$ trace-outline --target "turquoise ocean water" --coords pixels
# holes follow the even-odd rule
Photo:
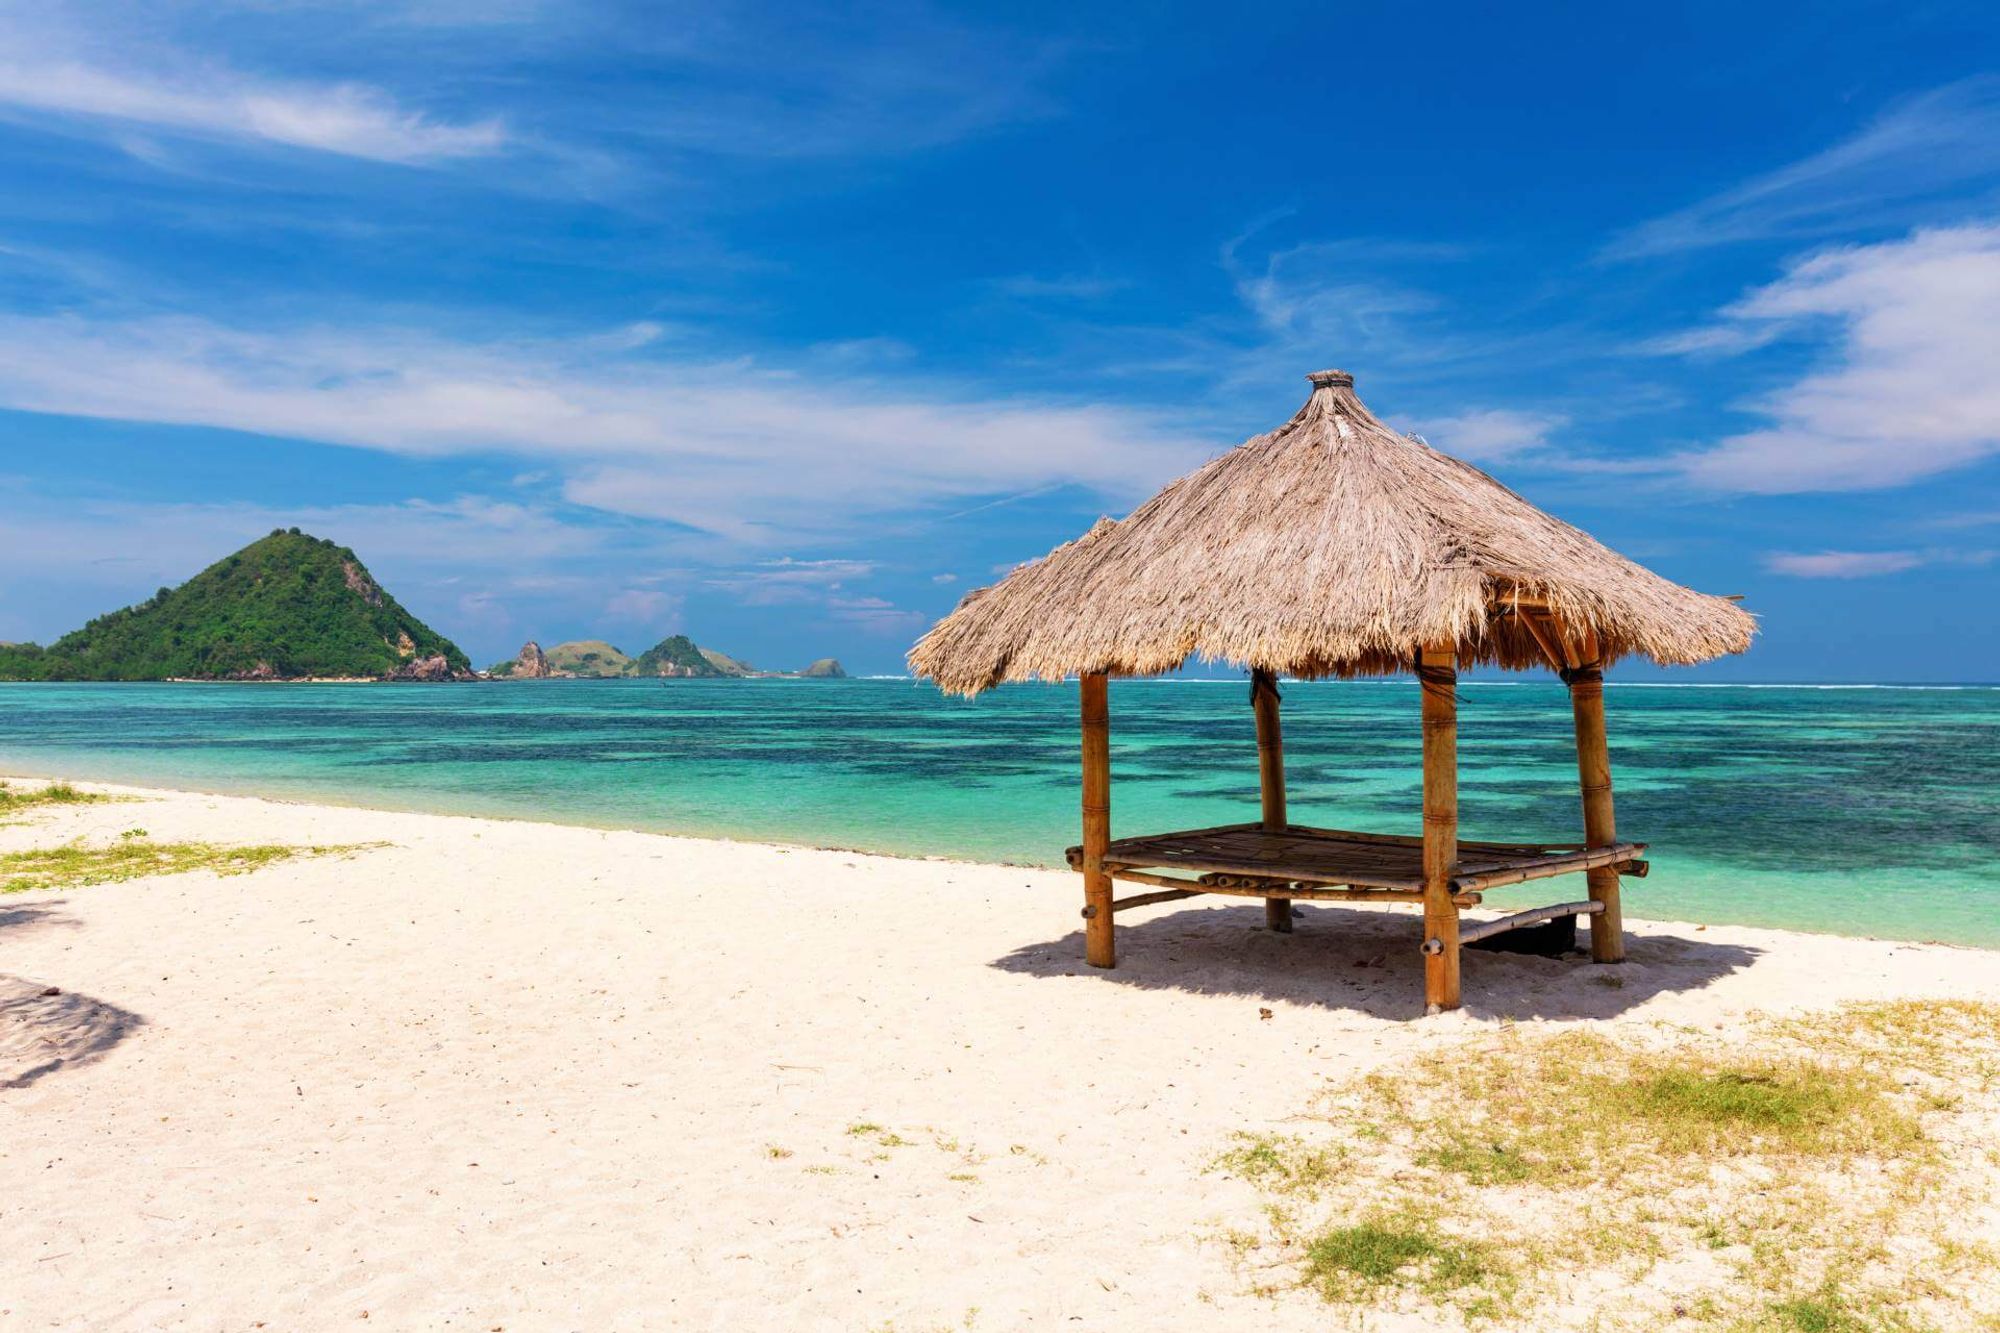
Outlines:
[[[0,685],[0,771],[274,795],[365,806],[478,814],[1047,865],[1078,838],[1075,688],[1008,686],[970,702],[942,698],[931,686],[905,680],[774,681],[557,681],[430,686]],[[1620,835],[1652,843],[1653,875],[1628,884],[1628,914],[2000,946],[2000,893],[1989,850],[2000,823],[2000,689],[1613,685],[1608,696]],[[1244,681],[1119,681],[1112,686],[1113,836],[1255,819],[1257,798],[1252,720]],[[1283,704],[1294,821],[1388,832],[1419,832],[1417,694],[1411,682],[1288,683]],[[1580,837],[1569,707],[1559,684],[1463,682],[1459,717],[1464,837],[1565,840]],[[1493,904],[1543,899],[1546,883],[1491,896]]]

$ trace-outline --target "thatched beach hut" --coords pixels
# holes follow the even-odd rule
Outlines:
[[[1459,946],[1506,929],[1565,916],[1588,916],[1593,959],[1621,961],[1620,874],[1644,874],[1643,845],[1616,837],[1603,705],[1603,669],[1629,655],[1687,665],[1748,648],[1755,621],[1728,598],[1705,595],[1665,580],[1535,507],[1482,471],[1387,427],[1360,402],[1345,371],[1312,373],[1312,396],[1291,420],[1172,483],[1122,521],[1102,520],[1085,535],[968,597],[912,648],[910,666],[948,691],[970,696],[1004,681],[1080,679],[1083,735],[1083,843],[1069,857],[1084,878],[1086,959],[1100,968],[1115,966],[1115,912],[1202,893],[1265,898],[1268,927],[1289,932],[1294,899],[1422,904],[1426,1002],[1431,1012],[1459,1005]],[[1194,658],[1249,670],[1261,776],[1261,818],[1253,823],[1111,839],[1107,677],[1169,672]],[[1421,837],[1331,830],[1288,822],[1277,679],[1405,673],[1421,681],[1423,796]],[[1557,670],[1571,694],[1583,808],[1583,840],[1561,844],[1463,842],[1457,838],[1455,674],[1461,663]],[[1462,926],[1458,914],[1489,888],[1570,873],[1586,874],[1589,898]],[[1114,900],[1114,880],[1145,885],[1150,891]]]

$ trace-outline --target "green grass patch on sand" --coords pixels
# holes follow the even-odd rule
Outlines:
[[[1419,1149],[1415,1154],[1416,1165],[1436,1168],[1462,1177],[1478,1185],[1515,1184],[1530,1180],[1536,1176],[1539,1164],[1528,1157],[1517,1147],[1504,1143],[1477,1142],[1466,1136],[1453,1134],[1442,1143]]]
[[[46,889],[64,889],[144,877],[204,870],[219,874],[241,874],[296,857],[339,855],[365,849],[369,844],[336,846],[228,845],[200,842],[154,842],[138,831],[106,847],[75,844],[0,854],[0,894]]]
[[[1486,1257],[1487,1245],[1444,1236],[1415,1219],[1383,1218],[1329,1227],[1307,1241],[1304,1248],[1304,1277],[1329,1301],[1364,1299],[1387,1287],[1408,1287],[1437,1297],[1463,1290],[1484,1291],[1495,1275]]]
[[[1913,1330],[1928,1326],[1912,1324],[1892,1310],[1882,1308],[1878,1301],[1873,1308],[1853,1303],[1833,1286],[1819,1293],[1775,1302],[1766,1306],[1761,1318],[1746,1319],[1737,1326],[1746,1333],[1753,1328],[1781,1329],[1785,1333],[1878,1333],[1885,1330]]]
[[[1731,1047],[1682,1041],[1664,1045],[1624,1043],[1588,1031],[1535,1039],[1508,1039],[1489,1049],[1435,1057],[1414,1073],[1368,1079],[1364,1095],[1383,1108],[1385,1127],[1402,1129],[1419,1164],[1463,1176],[1477,1184],[1592,1182],[1639,1165],[1655,1170],[1731,1157],[1836,1159],[1863,1153],[1903,1153],[1916,1148],[1922,1136],[1915,1114],[1889,1073],[1864,1063],[1826,1058],[1821,1052],[1764,1045]],[[1447,1101],[1463,1108],[1454,1116],[1429,1113]]]
[[[1842,1332],[2000,1327],[2000,1285],[1985,1281],[2000,1253],[1964,1221],[1999,1207],[1993,1143],[2000,1133],[2000,1006],[1953,1000],[1863,1004],[1795,1019],[1746,1021],[1728,1033],[1665,1028],[1527,1034],[1515,1029],[1447,1048],[1326,1092],[1294,1135],[1239,1135],[1210,1165],[1250,1184],[1261,1202],[1261,1225],[1221,1232],[1260,1291],[1305,1288],[1364,1322],[1372,1311],[1524,1327],[1773,1329]]]
[[[16,787],[0,782],[0,818],[38,807],[107,803],[131,798],[83,791],[66,782],[53,782],[39,788]]]
[[[1909,1116],[1889,1104],[1880,1076],[1801,1061],[1733,1067],[1676,1066],[1635,1077],[1622,1089],[1629,1114],[1646,1124],[1658,1138],[1686,1151],[1739,1151],[1745,1146],[1776,1141],[1793,1152],[1838,1152],[1841,1137],[1858,1130],[1874,1142],[1915,1140],[1918,1129]]]
[[[1268,1192],[1280,1195],[1310,1194],[1324,1186],[1338,1168],[1345,1152],[1330,1146],[1309,1144],[1297,1137],[1238,1132],[1235,1145],[1215,1158],[1210,1170],[1225,1171],[1257,1183]]]

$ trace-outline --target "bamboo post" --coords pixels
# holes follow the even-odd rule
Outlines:
[[[1274,672],[1256,667],[1252,672],[1252,696],[1258,748],[1262,823],[1266,829],[1283,830],[1287,821],[1282,732],[1280,722],[1280,697]],[[1292,900],[1288,898],[1265,898],[1266,928],[1283,933],[1292,933]]]
[[[1084,882],[1086,959],[1092,967],[1113,968],[1116,960],[1113,929],[1112,880],[1104,865],[1110,837],[1110,791],[1108,682],[1105,672],[1084,673],[1080,678],[1082,734],[1082,872]]]
[[[1423,647],[1419,655],[1418,672],[1422,695],[1423,791],[1424,952],[1426,1013],[1434,1014],[1460,1006],[1460,950],[1458,910],[1452,900],[1451,882],[1457,861],[1456,676],[1453,645]]]
[[[1586,846],[1596,848],[1616,842],[1615,818],[1601,669],[1594,663],[1563,673],[1572,699]],[[1588,898],[1603,905],[1601,912],[1591,916],[1589,930],[1593,961],[1604,963],[1622,962],[1625,956],[1620,899],[1620,873],[1615,863],[1587,870]]]

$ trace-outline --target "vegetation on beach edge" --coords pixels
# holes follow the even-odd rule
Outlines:
[[[232,845],[197,841],[156,843],[143,828],[127,830],[108,846],[74,842],[55,847],[0,853],[0,895],[47,889],[66,889],[145,877],[207,871],[221,875],[243,874],[293,858],[346,855],[384,845],[379,843],[317,846],[274,844]]]
[[[1460,1322],[1536,1326],[1585,1315],[1596,1328],[1774,1329],[1832,1333],[2000,1326],[2000,1295],[1977,1277],[2000,1263],[1997,1246],[1961,1224],[1995,1206],[1992,1093],[2000,1080],[2000,1004],[1909,1000],[1854,1005],[1794,1020],[1758,1019],[1729,1035],[1679,1028],[1529,1034],[1517,1028],[1342,1085],[1318,1099],[1295,1133],[1242,1133],[1210,1166],[1250,1184],[1262,1208],[1258,1224],[1226,1226],[1220,1234],[1263,1293],[1306,1290],[1359,1318],[1386,1310]]]

